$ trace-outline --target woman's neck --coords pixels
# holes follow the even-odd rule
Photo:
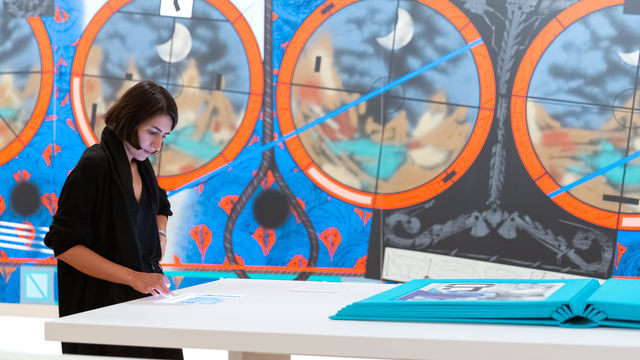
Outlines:
[[[129,163],[132,167],[135,163],[134,158],[134,154],[135,150],[132,145],[125,141],[122,141],[123,146]]]

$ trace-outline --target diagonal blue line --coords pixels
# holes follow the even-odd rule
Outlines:
[[[563,193],[568,191],[581,184],[582,184],[615,168],[625,164],[640,156],[640,151],[636,151],[636,152],[623,158],[616,161],[615,162],[595,171],[594,172],[575,181],[552,192],[546,195],[552,198]]]
[[[243,160],[255,154],[264,152],[287,140],[324,122],[354,107],[379,95],[419,75],[424,72],[437,66],[469,50],[478,45],[482,44],[483,40],[479,38],[429,63],[417,69],[412,71],[389,83],[368,93],[357,99],[340,107],[309,123],[289,133],[284,135],[279,139],[263,145],[255,150],[251,149],[246,151],[231,162],[224,165],[215,170],[196,179],[181,187],[169,192],[167,196],[171,196],[199,182],[202,182],[226,168],[233,163]]]
[[[389,90],[394,87],[403,83],[419,75],[424,72],[437,66],[461,54],[482,43],[482,40],[479,38],[464,46],[455,50],[436,60],[406,74],[399,78],[379,88],[372,91],[357,99],[338,108],[315,120],[283,136],[283,140],[286,140],[307,130],[354,107],[379,95]]]
[[[37,289],[40,293],[42,298],[46,298],[46,296],[42,290],[38,285],[34,278],[33,278],[31,273],[27,273],[28,278],[31,279],[31,280]]]

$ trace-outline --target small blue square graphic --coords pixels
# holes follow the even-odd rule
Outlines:
[[[54,293],[54,276],[55,268],[51,267],[24,265],[20,267],[20,303],[43,304],[55,304]]]

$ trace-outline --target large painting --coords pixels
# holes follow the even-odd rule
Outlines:
[[[171,91],[179,107],[179,123],[152,162],[161,185],[167,189],[174,213],[168,225],[169,244],[162,264],[175,289],[224,277],[239,277],[339,281],[361,277],[398,281],[427,277],[639,277],[640,192],[638,122],[639,11],[630,0],[513,0],[498,2],[471,0],[196,0],[24,1],[2,0],[0,4],[0,171],[0,302],[56,304],[55,259],[42,240],[50,225],[62,184],[84,150],[100,140],[105,112],[127,88],[142,80],[154,80]]]

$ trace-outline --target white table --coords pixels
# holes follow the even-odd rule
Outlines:
[[[46,340],[128,345],[217,349],[229,349],[230,359],[289,359],[291,354],[401,359],[582,359],[640,359],[640,331],[614,328],[576,329],[541,326],[435,323],[413,323],[329,320],[330,316],[343,306],[393,287],[385,284],[351,282],[335,283],[303,282],[272,280],[225,279],[178,290],[175,294],[197,293],[237,295],[243,296],[212,305],[161,304],[157,298],[145,298],[49,321],[45,325]]]

